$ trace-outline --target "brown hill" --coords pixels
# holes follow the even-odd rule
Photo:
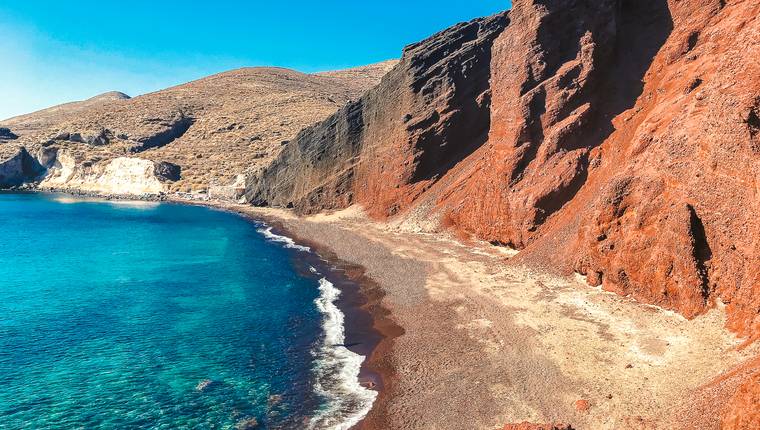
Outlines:
[[[66,120],[70,120],[88,110],[94,108],[112,101],[131,99],[128,95],[117,91],[113,91],[98,95],[87,100],[67,103],[40,110],[29,114],[25,114],[1,121],[4,127],[11,128],[15,131],[21,134],[29,134],[38,131],[43,131],[60,123]]]
[[[64,160],[66,173],[55,182],[56,188],[81,189],[101,177],[109,162],[118,157],[140,158],[159,163],[169,163],[179,166],[181,172],[178,180],[168,184],[165,191],[205,191],[212,184],[228,184],[247,169],[267,162],[278,153],[283,143],[294,137],[299,130],[326,117],[379,82],[381,78],[396,62],[388,62],[344,71],[315,74],[306,74],[281,68],[246,68],[218,74],[186,84],[130,99],[121,93],[108,93],[83,102],[70,103],[0,122],[0,126],[7,128],[20,137],[2,149],[5,156],[12,156],[17,147],[24,146],[28,152],[49,167]]]

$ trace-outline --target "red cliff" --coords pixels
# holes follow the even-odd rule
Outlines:
[[[376,218],[413,213],[479,238],[524,249],[521,259],[587,275],[590,283],[694,317],[719,299],[728,304],[731,328],[746,337],[760,334],[760,236],[758,182],[760,167],[760,30],[760,4],[750,1],[640,0],[534,1],[522,0],[509,13],[458,25],[406,49],[401,63],[376,88],[329,119],[303,131],[274,164],[249,182],[248,198],[254,203],[293,207],[304,213],[361,204]]]
[[[538,265],[568,274],[578,271],[592,284],[695,318],[719,301],[727,304],[728,328],[751,341],[760,337],[760,38],[760,3],[753,0],[517,0],[509,13],[458,25],[406,49],[402,60],[377,87],[324,122],[302,131],[274,164],[249,181],[247,197],[255,204],[292,207],[304,214],[362,204],[374,218],[396,217],[523,250],[514,262]],[[737,396],[757,404],[756,384],[748,383]],[[725,422],[744,422],[738,418],[727,411]]]

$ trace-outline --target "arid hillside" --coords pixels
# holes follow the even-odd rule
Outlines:
[[[116,91],[101,94],[86,100],[67,103],[47,108],[31,113],[18,116],[5,120],[1,121],[5,128],[12,128],[14,132],[23,135],[28,135],[37,132],[42,132],[47,131],[52,127],[67,120],[73,119],[77,116],[87,112],[89,110],[96,109],[102,105],[106,105],[110,102],[130,99],[129,95]]]
[[[298,131],[326,117],[379,82],[381,78],[396,62],[389,61],[373,65],[349,70],[316,74],[307,74],[280,68],[246,68],[223,73],[182,85],[131,99],[122,93],[108,93],[86,101],[70,103],[0,122],[0,126],[17,135],[17,139],[5,141],[0,149],[6,157],[15,155],[20,146],[47,167],[52,167],[63,153],[74,175],[55,181],[56,188],[75,189],[101,176],[110,161],[118,157],[136,158],[179,166],[165,191],[206,191],[211,184],[228,185],[246,170],[267,162],[278,154],[283,144],[294,137]]]

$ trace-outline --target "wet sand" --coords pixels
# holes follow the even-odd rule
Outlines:
[[[358,428],[370,429],[495,429],[512,422],[565,422],[577,429],[624,429],[677,428],[670,418],[709,380],[758,353],[758,346],[736,350],[741,341],[724,329],[724,314],[720,307],[690,322],[671,312],[592,288],[578,279],[560,278],[509,264],[513,251],[483,243],[462,243],[444,235],[421,234],[369,220],[356,208],[333,214],[299,218],[289,212],[218,203],[223,207],[280,225],[290,236],[311,245],[331,260],[345,262],[362,285],[369,302],[365,305],[375,318],[375,327],[386,336],[371,354],[366,368],[382,376],[382,389],[373,409]],[[708,407],[707,416],[718,416],[719,403]],[[577,400],[588,401],[588,410],[576,410]],[[700,428],[717,428],[717,422],[707,420]]]

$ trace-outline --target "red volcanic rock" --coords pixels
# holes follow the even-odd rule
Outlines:
[[[577,411],[582,412],[587,412],[590,408],[590,404],[588,400],[580,399],[575,402],[574,405]]]
[[[489,128],[491,45],[508,23],[505,13],[459,24],[418,43],[406,47],[401,60],[379,85],[323,122],[304,130],[284,148],[279,158],[270,166],[248,180],[246,196],[252,204],[292,207],[301,213],[317,212],[324,209],[342,208],[357,202],[363,204],[373,216],[382,218],[391,216],[407,208],[450,168],[486,140]]]
[[[461,24],[406,49],[401,63],[376,88],[329,119],[301,133],[269,168],[249,181],[247,196],[255,204],[293,207],[302,214],[360,203],[374,217],[400,216],[409,221],[449,228],[459,234],[524,249],[514,262],[543,265],[569,274],[575,271],[585,275],[592,284],[694,317],[707,310],[718,299],[727,304],[728,326],[742,336],[760,338],[760,138],[760,3],[748,0],[518,0],[509,13]]]
[[[525,249],[517,261],[538,263],[565,271],[575,270],[588,276],[590,283],[680,312],[690,318],[702,313],[718,298],[728,304],[729,327],[743,336],[760,337],[760,224],[756,215],[760,206],[760,62],[760,4],[747,1],[630,1],[547,2],[516,1],[508,27],[493,44],[491,124],[488,142],[450,171],[440,187],[431,188],[448,225],[480,238]]]
[[[546,220],[572,198],[585,181],[590,160],[590,150],[599,144],[609,129],[610,92],[599,90],[609,86],[613,78],[610,73],[616,67],[614,53],[619,40],[634,33],[623,26],[619,0],[600,0],[592,2],[554,2],[550,5],[540,1],[518,1],[510,13],[510,25],[495,42],[491,84],[492,88],[491,124],[488,143],[475,154],[477,162],[452,173],[462,178],[443,191],[439,204],[456,226],[481,238],[524,248]],[[653,11],[651,21],[656,24],[661,16]]]
[[[538,424],[526,422],[511,424],[507,424],[503,427],[496,430],[574,430],[570,425],[560,424]]]
[[[760,429],[760,369],[747,378],[745,382],[739,387],[733,396],[726,405],[721,415],[721,430],[745,430]]]
[[[672,423],[669,428],[716,428],[734,430],[752,430],[760,428],[760,356],[748,360],[725,372],[698,388],[686,398],[684,402],[674,410]]]
[[[717,297],[728,303],[729,327],[744,336],[760,336],[760,226],[756,215],[760,202],[757,191],[760,165],[755,119],[760,103],[760,65],[755,59],[760,56],[760,6],[755,2],[717,1],[668,2],[674,28],[644,77],[644,87],[633,108],[612,120],[616,129],[599,149],[600,166],[589,175],[588,191],[577,196],[578,202],[567,209],[582,213],[575,246],[578,256],[573,267],[608,290],[629,294],[642,301],[676,310],[690,318],[704,311]]]

